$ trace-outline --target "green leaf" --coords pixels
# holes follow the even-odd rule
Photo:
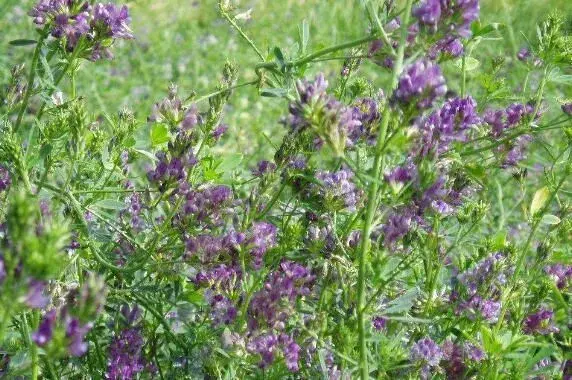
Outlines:
[[[390,314],[393,313],[400,313],[409,311],[413,305],[416,298],[418,297],[419,293],[417,289],[413,288],[413,289],[409,290],[404,294],[391,302],[385,310],[385,312]]]
[[[307,49],[309,38],[309,25],[306,19],[304,19],[301,26],[299,26],[299,36],[301,49],[300,47],[300,52],[303,56],[305,54]]]
[[[37,41],[36,40],[26,39],[17,39],[9,42],[10,45],[15,46],[27,46],[32,45],[37,43]]]
[[[535,192],[530,207],[530,214],[531,216],[535,216],[538,212],[542,210],[548,200],[550,196],[550,192],[548,188],[547,187],[543,187]]]
[[[406,323],[415,323],[434,324],[435,322],[436,321],[429,319],[424,319],[415,317],[407,316],[384,316],[387,318],[391,320],[393,320]]]
[[[476,69],[480,66],[480,62],[476,59],[472,57],[465,57],[465,71],[471,71]],[[462,58],[460,58],[456,60],[455,59],[454,63],[456,67],[460,70],[464,69],[463,68]]]
[[[99,208],[111,210],[122,210],[126,208],[126,204],[123,202],[118,201],[113,199],[105,199],[97,202],[93,205]]]
[[[162,124],[156,124],[152,126],[150,134],[151,143],[153,147],[169,142],[170,140],[168,127],[166,125]]]
[[[562,220],[558,217],[554,215],[550,214],[544,214],[541,221],[543,224],[552,225],[556,225],[560,223],[561,221]]]
[[[287,97],[288,91],[287,89],[281,88],[267,88],[269,89],[264,89],[260,91],[260,95],[264,97],[272,97],[283,98]]]
[[[134,151],[150,159],[150,160],[155,162],[158,161],[157,157],[151,153],[147,151],[140,149],[133,149],[133,151]]]
[[[504,24],[498,23],[492,23],[484,26],[485,27],[478,28],[478,30],[474,31],[473,36],[473,38],[476,37],[485,35],[490,33],[494,31],[502,30],[506,27]]]
[[[285,59],[283,54],[280,48],[278,47],[274,47],[273,52],[275,56],[280,64],[281,67],[284,67],[285,63]]]

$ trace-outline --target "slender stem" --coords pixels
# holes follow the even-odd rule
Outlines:
[[[369,42],[373,41],[379,38],[377,34],[373,34],[362,38],[347,42],[321,49],[313,53],[299,59],[286,64],[295,67],[301,66],[315,59],[328,54],[342,50],[358,46],[363,44]]]
[[[201,96],[198,98],[193,99],[192,96],[185,99],[185,102],[190,101],[194,103],[198,103],[231,90],[251,85],[255,85],[259,83],[259,80],[252,80],[254,81],[249,81],[225,88],[215,91],[205,95]]]
[[[72,70],[70,74],[71,80],[71,95],[72,99],[75,99],[76,97],[76,85],[75,74],[75,70]]]
[[[219,4],[219,7],[221,15],[231,24],[234,29],[236,29],[241,36],[251,47],[259,57],[262,61],[265,61],[265,57],[257,47],[254,42],[240,27],[234,20],[235,19],[231,18],[229,14],[223,9],[221,4]]]
[[[38,358],[37,347],[31,339],[31,325],[28,321],[26,313],[25,312],[23,316],[22,327],[22,332],[27,345],[30,351],[32,372],[31,377],[32,380],[37,380],[39,373]],[[39,316],[38,312],[34,311],[32,316],[35,321]],[[31,322],[34,323],[34,321]]]
[[[461,98],[464,98],[466,93],[466,54],[464,53],[462,57],[462,73],[461,92]]]
[[[495,327],[496,332],[498,332],[502,324],[507,309],[506,306],[506,302],[516,285],[514,281],[519,278],[519,274],[523,268],[525,259],[528,253],[530,246],[542,219],[542,217],[546,212],[557,195],[558,192],[566,180],[570,173],[568,169],[559,182],[551,193],[544,206],[536,216],[532,216],[535,218],[527,239],[518,255],[513,274],[510,278],[509,286],[507,286],[506,290],[501,297],[501,307],[502,307],[498,321]],[[569,159],[572,159],[572,150],[569,154]]]
[[[391,42],[389,39],[387,34],[384,29],[378,14],[370,5],[372,3],[368,3],[366,7],[367,10],[369,15],[369,16],[374,19],[371,21],[375,21],[375,26],[380,34],[382,39],[385,44],[390,50],[392,55],[395,56],[396,54]]]
[[[43,32],[39,40],[36,45],[33,56],[29,74],[28,76],[27,83],[26,91],[18,115],[17,120],[14,126],[14,132],[17,132],[21,124],[23,117],[28,105],[33,90],[37,64],[38,63],[41,50],[45,38],[45,32]]]
[[[366,218],[361,239],[361,248],[359,252],[358,293],[358,317],[359,339],[360,363],[360,376],[362,380],[369,379],[368,356],[368,351],[366,339],[365,315],[366,297],[366,268],[367,256],[370,249],[371,243],[370,237],[377,204],[377,195],[379,186],[378,181],[373,180],[370,185],[368,195]],[[390,108],[387,104],[383,112],[381,125],[376,144],[376,152],[371,176],[375,179],[379,178],[382,171],[382,150],[386,137],[391,115]],[[403,23],[401,29],[401,37],[392,77],[391,86],[392,91],[397,85],[399,76],[402,70],[405,48],[405,43],[408,31],[407,30],[412,4],[412,0],[407,0]]]

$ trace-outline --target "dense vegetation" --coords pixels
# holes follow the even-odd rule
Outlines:
[[[345,2],[253,2],[255,11],[238,2],[138,2],[127,5],[75,0],[6,1],[0,4],[2,30],[9,37],[1,47],[0,162],[0,378],[273,378],[507,378],[572,378],[570,295],[572,291],[572,90],[572,24],[565,19],[571,4],[553,2],[523,9],[515,2],[481,3],[477,0],[360,1],[351,10]],[[545,8],[541,19],[531,14]]]

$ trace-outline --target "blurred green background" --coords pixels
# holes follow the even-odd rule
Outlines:
[[[254,79],[253,67],[259,60],[237,33],[218,15],[217,0],[140,0],[127,2],[131,11],[135,40],[118,43],[114,48],[115,60],[93,64],[86,62],[78,77],[78,94],[84,94],[92,111],[102,110],[112,114],[127,105],[141,120],[145,120],[153,103],[163,98],[170,83],[176,83],[184,96],[195,90],[199,95],[212,91],[217,84],[223,64],[228,59],[239,66],[239,82]],[[304,18],[310,25],[309,51],[363,36],[368,28],[366,16],[359,0],[233,0],[237,13],[245,13],[239,22],[265,54],[278,45],[286,55],[294,51],[299,26]],[[263,131],[274,141],[280,141],[281,131],[278,122],[285,109],[283,100],[261,98],[253,86],[239,89],[231,99],[225,118],[231,129],[219,150],[243,152],[248,155],[263,156],[269,151],[267,142],[259,132]],[[487,0],[481,2],[481,23],[498,22],[512,26],[498,33],[499,40],[482,42],[474,54],[484,60],[499,55],[514,55],[515,50],[526,44],[525,36],[534,39],[536,23],[554,8],[568,16],[568,28],[572,30],[572,0]],[[16,38],[34,38],[34,27],[27,13],[35,1],[21,0],[0,0],[0,81],[5,83],[11,66],[24,60],[30,61],[32,47],[13,47],[7,43]],[[361,74],[374,84],[379,83],[388,72],[367,61],[362,67]],[[323,70],[334,82],[342,61],[330,61],[313,66],[308,74]],[[515,72],[513,79],[516,86],[525,73]]]

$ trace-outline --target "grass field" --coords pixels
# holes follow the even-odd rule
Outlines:
[[[77,78],[78,93],[89,93],[88,103],[91,109],[102,109],[111,114],[125,107],[131,108],[142,121],[149,114],[152,104],[161,99],[171,83],[177,84],[184,95],[194,91],[199,95],[213,91],[227,58],[239,67],[239,82],[251,80],[255,77],[253,67],[260,60],[241,37],[220,17],[216,0],[140,0],[128,2],[131,10],[132,26],[136,40],[124,42],[116,50],[114,60],[92,65]],[[294,51],[300,25],[306,19],[310,28],[309,50],[354,39],[364,35],[367,27],[367,21],[358,1],[328,0],[289,0],[281,1],[261,0],[235,1],[237,12],[250,15],[250,19],[241,21],[245,32],[253,38],[260,50],[270,58],[272,49],[278,45],[286,55]],[[285,103],[259,97],[256,88],[247,87],[238,90],[232,99],[225,120],[231,131],[221,149],[228,153],[240,152],[257,157],[264,156],[267,140],[260,137],[262,130],[274,142],[280,141],[282,129],[278,124]],[[562,13],[572,14],[572,2],[565,0],[488,0],[482,2],[482,23],[498,22],[510,26],[497,35],[498,40],[482,42],[473,55],[485,63],[494,56],[515,51],[526,44],[526,39],[534,36],[536,23],[551,9],[559,9]],[[32,2],[28,0],[3,0],[0,6],[0,29],[2,33],[0,51],[0,80],[5,80],[14,59],[30,48],[12,47],[6,43],[15,38],[31,38],[34,34],[34,28],[26,12]],[[374,84],[382,83],[388,73],[372,63],[362,65],[362,75]],[[312,71],[323,71],[333,78],[340,70],[343,61],[329,61],[312,67]],[[521,69],[506,79],[518,83],[525,73]]]

